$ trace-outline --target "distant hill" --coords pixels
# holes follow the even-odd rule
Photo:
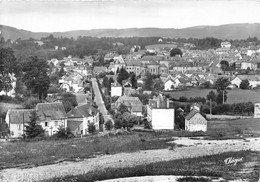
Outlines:
[[[8,39],[15,40],[19,38],[24,39],[34,38],[35,39],[40,39],[41,37],[45,37],[51,34],[56,37],[71,37],[76,38],[79,36],[105,37],[151,37],[155,36],[159,37],[180,38],[198,38],[213,37],[223,39],[245,39],[249,37],[256,37],[260,40],[260,23],[251,24],[245,23],[240,24],[229,24],[217,26],[199,26],[180,29],[151,28],[139,28],[117,29],[103,29],[83,30],[79,30],[63,32],[55,32],[51,33],[41,32],[32,32],[24,30],[20,30],[12,27],[1,25],[0,26],[1,35],[7,40]]]

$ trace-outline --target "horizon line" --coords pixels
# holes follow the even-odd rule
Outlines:
[[[76,29],[72,30],[58,31],[51,31],[53,32],[47,31],[32,31],[27,29],[19,28],[9,25],[0,24],[0,26],[4,26],[14,28],[18,30],[22,30],[27,31],[34,33],[61,33],[66,32],[79,31],[83,31],[100,30],[116,30],[133,29],[177,29],[175,30],[182,29],[192,28],[201,27],[214,27],[227,25],[231,25],[248,24],[260,24],[260,22],[256,22],[252,23],[245,22],[243,23],[231,23],[215,25],[199,25],[191,26],[180,28],[171,28],[153,27],[137,27],[119,28],[102,28],[84,29]]]

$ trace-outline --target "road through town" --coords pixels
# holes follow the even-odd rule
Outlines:
[[[109,120],[113,121],[113,120],[110,114],[108,114],[108,112],[105,106],[105,104],[102,98],[101,93],[99,89],[98,84],[96,78],[92,78],[92,83],[93,91],[95,95],[94,101],[95,101],[97,105],[99,110],[102,114],[104,118],[104,122],[107,122]]]

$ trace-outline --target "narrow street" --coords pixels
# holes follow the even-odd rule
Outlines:
[[[101,93],[99,89],[98,84],[96,78],[92,78],[92,83],[93,91],[95,95],[94,101],[95,101],[97,105],[99,110],[102,114],[104,118],[104,121],[107,122],[108,120],[112,120],[110,121],[114,122],[111,116],[108,112],[105,106],[105,104],[102,98]]]

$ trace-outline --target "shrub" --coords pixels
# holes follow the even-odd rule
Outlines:
[[[113,122],[110,120],[108,120],[105,124],[106,131],[107,130],[112,130],[113,126]]]
[[[88,132],[92,134],[96,132],[96,128],[94,124],[95,123],[89,123],[88,126]]]
[[[147,129],[152,129],[152,125],[151,122],[150,122],[146,119],[143,120],[144,126],[144,128]]]
[[[65,128],[61,126],[60,125],[58,132],[53,136],[57,136],[55,137],[65,139],[72,138],[74,136],[70,129],[71,128]]]

